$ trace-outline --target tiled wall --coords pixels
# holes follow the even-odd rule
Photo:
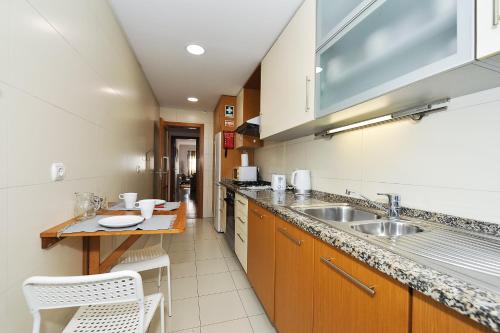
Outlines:
[[[272,173],[284,172],[289,176],[294,169],[303,168],[312,170],[313,189],[344,195],[346,187],[381,201],[385,199],[376,196],[376,192],[395,192],[401,194],[404,206],[500,223],[500,211],[497,206],[500,200],[500,87],[451,100],[450,110],[430,115],[417,123],[410,120],[394,122],[339,134],[330,139],[315,139],[311,136],[277,144],[268,143],[256,152],[256,164],[262,168],[264,178],[270,179]]]
[[[203,185],[203,213],[204,217],[212,217],[213,215],[212,209],[213,167],[213,113],[211,112],[185,110],[162,107],[160,109],[160,115],[162,119],[166,121],[204,124],[204,162]]]
[[[79,239],[65,240],[48,250],[41,250],[39,232],[73,216],[74,191],[91,191],[107,195],[109,199],[116,200],[118,193],[126,190],[139,192],[142,196],[151,195],[152,177],[144,172],[136,174],[135,167],[144,165],[143,155],[152,148],[153,120],[158,118],[158,108],[150,88],[106,2],[102,0],[0,0],[0,332],[31,332],[32,319],[22,295],[21,284],[28,276],[45,274],[56,275],[81,274],[81,243]],[[70,312],[58,311],[44,315],[44,332],[59,332]],[[64,162],[67,169],[66,181],[54,183],[50,179],[50,166],[52,162]],[[110,241],[102,245],[109,251]]]

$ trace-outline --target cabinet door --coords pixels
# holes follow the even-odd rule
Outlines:
[[[248,222],[248,237],[247,266],[248,278],[253,287],[256,294],[260,300],[269,318],[274,321],[274,290],[275,268],[275,242],[274,215],[250,201],[249,203]]]
[[[388,333],[403,333],[409,331],[410,301],[410,294],[408,288],[362,263],[317,240],[315,244],[314,281],[314,332],[343,333],[377,333],[381,332]]]
[[[320,117],[355,105],[382,95],[420,80],[465,64],[474,59],[474,1],[450,0],[384,0],[378,0],[368,8],[334,38],[317,52],[317,65],[323,69],[317,76],[316,117]]]
[[[315,45],[315,0],[306,0],[302,6],[297,12],[263,60],[261,66],[261,118],[260,135],[262,139],[307,122],[314,119]]]
[[[444,332],[463,333],[468,333],[491,332],[491,331],[475,322],[444,306],[438,303],[426,296],[418,292],[414,292],[412,300],[412,333],[440,333]]]
[[[235,233],[235,253],[243,268],[246,273],[247,271],[247,236],[244,230],[241,226],[241,225],[236,222]]]
[[[275,267],[276,271],[275,286],[275,325],[279,332],[296,333],[312,332],[313,318],[313,283],[314,261],[314,239],[309,235],[286,222],[276,217],[276,250]]]
[[[317,38],[317,47],[319,47],[334,36],[337,33],[351,20],[358,15],[372,3],[377,0],[343,0],[339,1],[325,0],[317,0],[317,28],[316,32]]]
[[[256,137],[248,136],[249,135],[236,134],[235,141],[235,148],[238,149],[251,149],[261,147],[263,146],[263,141]]]
[[[476,3],[476,16],[477,38],[477,58],[480,59],[496,54],[500,52],[500,3],[496,0],[478,0]]]

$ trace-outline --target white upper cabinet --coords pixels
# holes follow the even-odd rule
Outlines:
[[[265,138],[292,128],[314,119],[315,43],[316,16],[315,9],[315,0],[306,0],[299,9],[263,60],[261,66],[261,116],[260,137]]]
[[[317,66],[322,67],[322,72],[318,75],[316,85],[316,118],[320,117],[361,103],[421,80],[457,67],[474,60],[474,0],[384,0],[359,2],[359,1],[331,1],[330,7],[342,7],[342,13],[353,7],[352,11],[342,20],[335,18],[334,23],[340,22],[330,30],[331,36],[327,36],[318,42],[323,43],[317,53]],[[325,24],[326,19],[320,19],[318,23],[318,31],[328,30],[330,25]],[[318,13],[318,17],[327,16],[327,13]],[[318,3],[327,3],[327,0],[318,0]],[[347,2],[350,6],[337,4]]]
[[[500,0],[477,0],[476,6],[477,34],[477,58],[481,60],[500,53]]]

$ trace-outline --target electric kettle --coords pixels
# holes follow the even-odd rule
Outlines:
[[[294,186],[296,195],[297,194],[304,195],[309,195],[311,191],[311,174],[310,170],[296,170],[292,172],[291,180],[291,184]]]

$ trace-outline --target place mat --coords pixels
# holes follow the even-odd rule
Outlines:
[[[73,224],[68,226],[62,230],[58,233],[58,237],[65,234],[84,232],[109,231],[122,231],[145,230],[166,230],[171,229],[174,222],[177,216],[175,215],[153,215],[151,219],[146,220],[134,226],[121,228],[110,228],[99,225],[98,222],[101,218],[109,217],[109,215],[98,215],[91,219],[77,222]]]
[[[180,207],[180,202],[167,202],[163,205],[158,205],[155,209],[155,210],[160,211],[169,211],[177,209]],[[133,208],[129,209],[125,208],[125,205],[123,201],[122,201],[118,203],[107,209],[107,210],[118,211],[138,211],[141,209],[137,208]]]

